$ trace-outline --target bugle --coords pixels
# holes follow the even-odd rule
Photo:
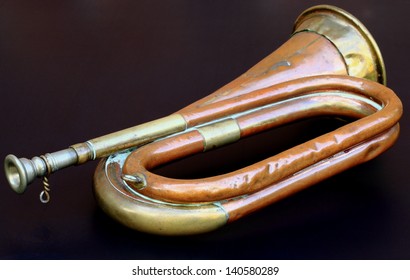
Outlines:
[[[5,171],[9,184],[18,193],[23,193],[28,185],[37,177],[43,178],[44,189],[39,197],[45,203],[50,200],[48,176],[60,169],[97,159],[101,159],[94,176],[94,190],[97,201],[103,210],[120,223],[137,230],[156,234],[173,235],[194,234],[213,230],[338,173],[375,157],[393,145],[399,134],[399,121],[402,111],[401,102],[391,89],[385,87],[386,77],[384,63],[377,45],[368,31],[355,17],[337,7],[321,5],[308,9],[297,18],[292,35],[288,41],[245,73],[210,95],[166,117],[77,144],[63,150],[29,159],[8,155],[5,160]],[[307,118],[321,116],[348,117],[356,120],[335,130],[247,167],[222,175],[192,180],[166,178],[151,172],[154,168],[177,159],[216,148],[274,127]]]

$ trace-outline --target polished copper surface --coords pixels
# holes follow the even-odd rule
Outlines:
[[[246,1],[132,1],[26,1],[4,0],[0,10],[0,70],[2,129],[0,157],[4,158],[10,153],[28,158],[68,147],[73,144],[163,117],[200,99],[233,80],[287,41],[292,33],[292,24],[309,5],[306,1],[270,0]],[[327,2],[345,9],[362,21],[374,37],[383,55],[387,72],[387,86],[393,90],[403,103],[403,114],[400,120],[400,135],[392,147],[378,156],[396,138],[397,128],[393,128],[370,141],[341,153],[252,194],[224,205],[234,221],[208,233],[179,237],[166,237],[134,230],[111,218],[113,207],[107,216],[93,192],[93,174],[96,168],[114,169],[119,164],[96,161],[60,170],[49,177],[51,201],[45,206],[38,201],[43,181],[38,177],[21,196],[10,189],[3,173],[0,191],[0,259],[108,259],[129,260],[154,259],[315,260],[368,259],[397,260],[410,258],[410,196],[408,180],[410,161],[410,125],[407,78],[410,74],[407,61],[410,39],[410,26],[407,22],[410,1],[333,0]],[[313,118],[299,117],[293,112],[288,124],[273,128],[209,152],[197,154],[148,171],[165,177],[183,179],[201,178],[228,173],[258,162],[341,127],[347,121],[335,115],[322,117],[312,114],[326,111],[321,102],[313,102],[310,106],[321,106],[321,110],[308,110]],[[383,108],[367,98],[360,101],[333,95],[332,99],[347,103],[352,122]],[[256,128],[261,130],[270,126],[269,107],[242,121],[243,127],[254,127],[257,115],[263,123]],[[119,191],[108,184],[104,188],[129,199],[142,201],[159,209],[160,205],[143,198],[128,187]],[[347,155],[351,163],[360,162],[363,158],[372,160],[346,170],[333,168],[347,165]],[[254,212],[253,207],[261,207],[261,196],[265,196],[263,209]],[[117,178],[120,183],[122,172],[112,170]],[[282,111],[291,103],[275,106]],[[48,269],[40,269],[39,273],[42,277]],[[309,12],[302,19],[314,15]]]
[[[204,206],[215,207],[225,213],[227,223],[233,221],[338,173],[375,157],[393,145],[399,134],[398,122],[402,113],[402,104],[393,91],[379,83],[385,83],[384,64],[374,40],[363,25],[346,12],[330,6],[319,6],[308,10],[299,17],[295,25],[295,33],[288,41],[245,73],[208,96],[176,112],[186,121],[187,130],[158,140],[127,153],[120,163],[113,159],[105,163],[105,168],[99,168],[95,175],[97,183],[94,187],[98,197],[103,197],[105,186],[99,186],[102,182],[110,181],[113,187],[126,197],[134,199],[135,206],[132,210],[124,210],[120,203],[114,204],[103,201],[101,206],[119,221],[124,223],[123,219],[112,213],[129,213],[134,211],[138,216],[145,211],[150,211],[148,205],[164,209],[177,207],[188,214]],[[150,171],[157,167],[185,157],[215,148],[272,128],[304,119],[326,116],[357,119],[335,130],[244,168],[225,174],[206,178],[188,179],[167,178]],[[124,224],[136,229],[158,234],[190,234],[193,232],[170,222],[164,222],[156,228],[141,226],[140,221],[135,217]],[[222,225],[209,216],[210,229]],[[202,221],[208,219],[201,214],[195,220]],[[109,180],[111,176],[126,180]],[[197,227],[206,231],[201,222]]]

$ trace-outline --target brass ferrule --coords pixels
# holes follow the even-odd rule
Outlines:
[[[241,135],[241,131],[235,119],[227,119],[217,122],[213,123],[203,126],[196,128],[196,129],[202,136],[204,140],[204,152],[227,144],[232,143],[239,140]]]

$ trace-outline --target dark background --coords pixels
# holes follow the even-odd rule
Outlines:
[[[291,33],[294,20],[305,9],[323,1],[268,0],[249,1],[20,1],[0,1],[0,46],[1,136],[0,157],[4,158],[9,153],[29,157],[55,151],[76,143],[167,115],[210,93],[235,78],[285,42]],[[39,179],[21,196],[11,191],[2,175],[0,181],[0,258],[5,259],[313,259],[410,259],[409,120],[407,113],[409,66],[409,47],[408,1],[342,0],[326,2],[343,8],[356,16],[367,26],[380,46],[387,68],[388,84],[402,98],[405,112],[401,122],[401,136],[394,147],[373,161],[354,168],[261,211],[212,233],[186,237],[163,237],[134,232],[114,222],[98,208],[92,194],[92,175],[97,162],[64,170],[51,176],[52,202],[43,206],[37,199],[42,187]],[[266,133],[227,148],[181,162],[161,172],[183,177],[202,176],[223,172],[266,157],[340,125],[334,120],[314,120]]]

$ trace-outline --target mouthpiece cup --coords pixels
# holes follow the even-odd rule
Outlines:
[[[15,192],[20,194],[24,192],[29,182],[27,181],[29,180],[27,174],[24,163],[23,164],[24,159],[19,160],[16,156],[12,155],[8,155],[5,159],[4,164],[6,177],[10,186]]]

